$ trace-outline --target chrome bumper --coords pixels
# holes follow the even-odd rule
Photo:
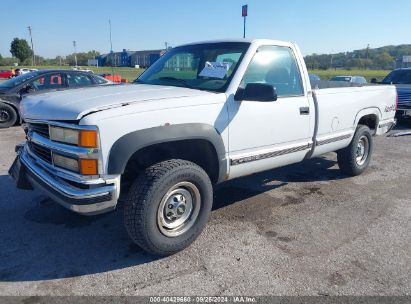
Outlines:
[[[21,164],[24,168],[24,174],[28,181],[34,188],[38,189],[57,202],[68,209],[80,214],[89,215],[93,215],[108,212],[115,209],[116,207],[120,192],[120,176],[111,177],[107,179],[102,178],[98,184],[83,183],[69,183],[65,180],[53,174],[28,154],[26,145],[17,149],[18,157]]]
[[[392,119],[384,122],[381,122],[378,126],[376,133],[376,135],[381,135],[385,134],[389,132],[396,126],[397,122],[397,120],[396,119]]]

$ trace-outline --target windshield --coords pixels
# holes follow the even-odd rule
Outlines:
[[[37,76],[40,73],[36,72],[30,72],[10,79],[4,82],[0,83],[0,87],[7,88],[12,88],[19,85],[24,82],[32,78]]]
[[[385,84],[411,84],[411,70],[394,70],[383,79],[382,83]]]
[[[237,68],[250,44],[241,42],[234,42],[230,43],[210,43],[184,46],[171,49],[161,57],[134,82],[146,84],[176,86],[202,90],[207,90],[219,92],[224,92],[228,86]]]

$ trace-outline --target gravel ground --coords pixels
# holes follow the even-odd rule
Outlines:
[[[122,224],[122,208],[112,213],[94,217],[84,217],[67,211],[38,192],[16,190],[6,171],[14,159],[14,145],[25,138],[20,127],[0,131],[0,295],[410,295],[411,285],[411,136],[376,138],[374,156],[369,170],[361,176],[353,178],[340,174],[334,154],[229,182],[216,191],[215,207],[208,225],[197,241],[186,250],[170,257],[160,259],[146,254],[130,241]],[[405,124],[399,128],[411,129],[411,124]]]

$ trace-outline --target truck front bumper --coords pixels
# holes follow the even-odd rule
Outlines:
[[[120,190],[120,176],[111,177],[97,184],[79,183],[74,183],[63,179],[53,174],[39,163],[32,157],[28,153],[25,146],[17,146],[16,151],[18,155],[9,171],[9,173],[15,181],[18,188],[27,190],[35,188],[41,191],[58,203],[70,210],[85,215],[93,215],[108,212],[115,209],[118,201]]]

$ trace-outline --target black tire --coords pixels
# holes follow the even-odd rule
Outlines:
[[[362,174],[366,170],[369,165],[371,158],[373,150],[373,138],[369,127],[363,125],[359,125],[349,146],[336,152],[337,154],[338,163],[340,170],[344,173],[352,176],[356,176]],[[369,147],[364,147],[364,155],[360,158],[362,151],[360,145],[365,146],[366,141]]]
[[[211,211],[213,200],[213,188],[208,175],[202,168],[192,162],[176,159],[172,159],[152,165],[139,175],[132,185],[125,203],[124,212],[125,227],[132,240],[144,250],[154,255],[165,256],[173,254],[186,248],[199,236],[207,222]],[[167,222],[170,210],[168,206],[172,206],[179,194],[184,193],[185,189],[189,191],[194,206],[185,224],[178,229],[169,230],[160,223]],[[179,206],[174,205],[177,216]],[[186,216],[190,213],[184,208],[187,213],[182,216]],[[186,198],[187,206],[190,199]],[[177,235],[168,236],[173,233]],[[172,197],[173,192],[177,192]],[[179,197],[185,200],[183,196]],[[192,188],[193,184],[196,189]]]
[[[16,123],[18,116],[14,108],[11,106],[7,104],[0,102],[0,128],[7,128],[12,126]]]

